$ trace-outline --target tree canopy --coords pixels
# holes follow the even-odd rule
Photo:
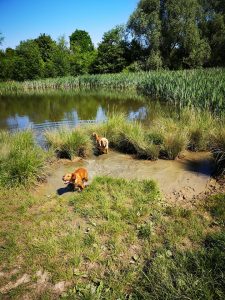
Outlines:
[[[71,70],[71,74],[74,75],[90,73],[91,71],[92,65],[94,61],[96,56],[96,52],[90,36],[89,33],[83,30],[75,30],[70,37],[70,48],[72,52],[70,58]]]
[[[102,40],[96,49],[88,32],[84,30],[77,29],[69,36],[69,46],[64,37],[60,37],[58,41],[54,41],[51,36],[44,33],[39,35],[36,39],[23,41],[14,49],[9,48],[0,51],[0,80],[21,80],[71,75],[76,76],[80,74],[97,73],[112,73],[124,71],[157,70],[161,68],[172,69],[225,66],[225,0],[140,0],[136,8],[129,18],[126,26],[117,26],[104,33]],[[0,32],[0,46],[3,40],[3,36]]]
[[[94,50],[94,46],[93,44],[90,36],[89,33],[83,30],[79,30],[77,29],[71,34],[70,39],[70,49],[74,52],[76,52],[78,47],[79,49],[80,47],[80,51],[85,52],[89,52]]]
[[[125,43],[124,33],[125,35],[124,28],[121,26],[117,26],[111,30],[105,33],[104,33],[102,41],[99,45],[98,50],[98,52],[94,66],[94,69],[96,73],[114,73],[122,71],[125,66],[127,65],[125,57],[126,41]]]

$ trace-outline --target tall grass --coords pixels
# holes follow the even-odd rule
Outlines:
[[[11,81],[12,82],[0,83],[0,95],[19,93],[27,93],[31,91],[39,92],[48,89],[73,89],[77,90],[90,89],[127,90],[133,90],[145,95],[165,101],[169,101],[182,107],[187,106],[191,106],[210,109],[215,111],[224,110],[225,106],[225,70],[213,68],[211,69],[181,70],[182,71],[156,71],[136,73],[105,74],[97,75],[85,75],[74,77],[51,78],[31,81],[25,81],[20,83]]]
[[[212,133],[211,140],[211,149],[215,159],[217,166],[217,170],[218,174],[223,173],[224,175],[225,169],[225,129],[224,124],[219,124],[216,130]]]
[[[124,153],[133,154],[138,158],[144,159],[155,160],[159,158],[169,159],[174,160],[183,150],[202,151],[213,151],[215,155],[219,153],[220,162],[225,156],[224,136],[223,123],[220,119],[215,118],[208,112],[203,112],[190,109],[184,109],[177,118],[171,118],[160,115],[156,116],[148,128],[138,121],[129,121],[124,113],[112,113],[106,122],[73,129],[62,128],[55,130],[46,131],[45,136],[48,145],[57,153],[58,157],[65,157],[71,159],[75,156],[79,156],[83,157],[88,156],[91,152],[91,148],[94,146],[91,141],[91,136],[93,132],[97,133],[108,138],[111,147]]]
[[[41,148],[36,145],[34,139],[33,135],[31,131],[27,131],[11,134],[7,132],[2,131],[0,134],[0,185],[4,186],[13,187],[20,185],[28,186],[33,183],[38,179],[39,180],[43,179],[44,173],[44,162],[47,155]]]
[[[47,144],[51,149],[53,149],[59,158],[67,158],[72,159],[76,156],[85,157],[89,154],[90,154],[91,148],[91,141],[90,137],[85,131],[80,129],[75,129],[61,128],[58,130],[50,130],[45,132],[45,136]]]

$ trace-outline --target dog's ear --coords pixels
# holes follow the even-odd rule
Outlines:
[[[74,173],[72,173],[71,180],[76,180],[76,174]]]

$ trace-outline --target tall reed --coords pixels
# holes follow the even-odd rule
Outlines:
[[[92,89],[103,89],[125,91],[131,90],[147,96],[176,104],[181,107],[190,106],[198,107],[215,111],[220,111],[225,109],[225,69],[213,68],[211,69],[198,69],[190,70],[168,71],[167,70],[135,73],[104,74],[98,75],[84,75],[76,77],[49,78],[45,79],[30,81],[25,81],[20,83],[16,82],[4,82],[0,83],[0,95],[20,93],[28,93],[32,91],[38,92],[50,89],[55,89],[68,90],[73,89],[77,90]]]

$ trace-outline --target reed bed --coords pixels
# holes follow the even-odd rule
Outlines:
[[[167,70],[146,72],[132,73],[107,74],[95,75],[84,75],[76,77],[49,78],[45,79],[30,81],[25,81],[20,83],[16,82],[4,82],[0,83],[0,95],[20,93],[29,93],[30,91],[39,92],[44,90],[53,89],[68,90],[73,89],[78,91],[88,89],[126,90],[133,90],[140,94],[165,101],[173,103],[181,107],[190,106],[198,107],[219,112],[225,109],[225,69],[213,68],[211,69],[198,69],[190,70],[168,71]]]

